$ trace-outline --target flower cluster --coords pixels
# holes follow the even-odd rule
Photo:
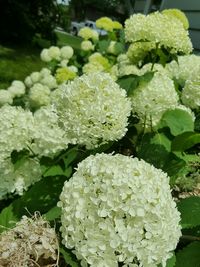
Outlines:
[[[109,32],[113,32],[113,30],[118,30],[122,29],[122,25],[117,21],[113,21],[113,20],[107,17],[102,17],[96,20],[96,26],[101,29],[103,29]]]
[[[181,99],[184,105],[191,108],[192,109],[197,109],[197,111],[200,107],[200,79],[196,79],[198,80],[187,80],[184,87],[182,92],[181,95]]]
[[[162,12],[162,14],[168,15],[168,16],[173,18],[174,17],[178,19],[182,22],[183,25],[186,30],[189,28],[189,22],[186,16],[181,10],[177,9],[164,9]]]
[[[44,68],[39,72],[34,72],[27,76],[24,82],[26,86],[30,88],[34,86],[34,84],[39,83],[43,85],[44,86],[46,86],[51,90],[57,87],[57,85],[55,77],[52,75],[50,70],[46,68]]]
[[[178,95],[175,89],[173,81],[165,75],[165,72],[159,71],[155,72],[153,78],[149,82],[141,83],[133,92],[131,96],[132,104],[132,110],[137,114],[140,119],[140,122],[143,123],[146,128],[153,127],[157,125],[163,114],[166,110],[177,106],[179,99]]]
[[[108,72],[110,71],[111,66],[108,59],[101,54],[102,53],[94,52],[88,59],[88,63],[85,64],[82,69],[83,73],[87,74],[92,73],[103,71]]]
[[[24,149],[27,149],[31,142],[31,130],[33,126],[33,119],[32,114],[30,111],[26,111],[21,108],[22,107],[17,107],[6,105],[0,109],[0,157],[3,158],[9,157],[13,150],[20,151]]]
[[[178,62],[174,61],[166,65],[166,69],[168,70],[169,74],[171,77],[172,78],[182,86],[184,86],[184,85],[187,80],[192,80],[197,79],[199,78],[200,68],[200,56],[192,54],[192,55],[179,56],[178,58]]]
[[[6,104],[11,104],[13,103],[13,99],[12,95],[9,91],[4,89],[0,89],[0,107]]]
[[[45,62],[49,62],[53,60],[61,61],[64,60],[68,60],[73,56],[74,52],[73,48],[70,46],[65,46],[61,48],[54,46],[52,46],[48,49],[43,49],[41,53],[41,60]]]
[[[56,234],[55,229],[50,227],[49,223],[36,213],[32,218],[28,218],[27,216],[23,216],[21,220],[17,222],[14,228],[3,232],[0,236],[0,265],[9,267],[18,266],[27,266],[31,267],[35,266],[39,266],[39,262],[43,259],[49,260],[49,263],[55,263],[47,266],[57,266],[55,264],[58,259],[58,242]]]
[[[11,158],[5,158],[0,160],[0,199],[2,199],[9,193],[15,193],[19,195],[22,195],[28,188],[28,187],[41,179],[41,170],[40,165],[38,160],[30,158],[26,157],[28,158],[23,158],[19,163],[17,167],[12,163]]]
[[[0,111],[0,176],[0,198],[4,197],[7,193],[14,192],[21,194],[26,190],[29,186],[37,181],[41,178],[41,173],[40,166],[37,160],[31,159],[27,157],[22,159],[17,167],[12,163],[11,159],[11,155],[13,151],[19,152],[23,150],[28,150],[31,145],[31,132],[33,128],[34,123],[32,113],[28,111],[26,111],[19,107],[7,106],[3,106]]]
[[[67,148],[69,142],[65,135],[65,131],[62,130],[59,126],[58,116],[57,115],[53,107],[49,106],[50,107],[43,107],[38,110],[34,113],[34,125],[32,129],[32,137],[34,141],[31,145],[31,148],[34,153],[38,155],[38,157],[45,156],[51,157],[55,156],[56,153],[61,151],[62,150]]]
[[[127,130],[128,118],[131,108],[129,100],[126,97],[126,92],[115,83],[109,74],[103,73],[93,73],[95,74],[84,75],[67,84],[62,86],[62,88],[58,89],[56,93],[53,101],[58,113],[60,123],[69,139],[73,142],[84,145],[89,149],[108,142],[108,141],[117,140],[123,137]]]
[[[130,45],[127,52],[127,55],[130,60],[132,64],[136,64],[136,65],[141,62],[140,61],[144,59],[150,50],[155,49],[156,46],[154,42],[135,42]]]
[[[68,182],[65,182],[58,205],[62,210],[61,220],[62,224],[61,229],[63,240],[63,244],[68,248],[73,249],[78,259],[81,260],[81,266],[116,266],[120,263],[124,266],[149,266],[153,267],[159,264],[165,265],[166,261],[171,255],[171,251],[175,249],[181,233],[179,224],[180,216],[175,203],[172,198],[169,183],[169,178],[165,173],[142,160],[121,155],[99,154],[90,156],[79,164],[76,172]]]
[[[97,31],[92,29],[88,27],[83,27],[85,28],[81,28],[78,33],[78,36],[82,37],[85,41],[86,40],[92,39],[94,41],[98,41],[99,37],[99,35]]]
[[[11,85],[11,86],[6,89],[11,93],[11,94],[13,98],[18,97],[20,97],[24,95],[25,93],[25,86],[23,82],[18,80],[14,80]]]
[[[125,35],[126,41],[131,42],[143,41],[148,42],[153,42],[159,46],[157,47],[163,47],[171,51],[169,52],[173,54],[180,53],[189,54],[192,50],[192,44],[188,35],[188,31],[185,30],[181,21],[174,16],[169,16],[159,12],[155,12],[149,15],[137,14],[133,15],[128,19],[126,20],[125,25]]]
[[[61,67],[63,68],[58,68],[56,71],[55,78],[56,76],[56,80],[58,84],[61,84],[67,81],[72,80],[77,76],[77,71],[72,69],[69,67]]]

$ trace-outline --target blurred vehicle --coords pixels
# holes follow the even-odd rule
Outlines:
[[[88,27],[92,29],[97,31],[101,36],[107,35],[107,31],[100,29],[96,27],[96,23],[94,21],[88,20],[83,21],[85,22],[79,22],[73,21],[71,22],[70,33],[73,35],[77,35],[80,29],[84,27]]]

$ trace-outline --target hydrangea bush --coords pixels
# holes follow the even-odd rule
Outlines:
[[[106,33],[103,37],[96,31],[86,27],[80,30],[78,34],[81,39],[81,49],[77,50],[68,45],[62,47],[52,46],[41,51],[41,58],[47,67],[29,74],[23,81],[13,81],[9,87],[0,89],[0,232],[4,232],[0,236],[0,266],[13,266],[18,256],[17,251],[21,251],[24,256],[25,266],[71,266],[112,267],[116,266],[137,267],[184,267],[184,257],[198,254],[200,248],[197,242],[200,223],[199,212],[200,199],[199,194],[200,177],[199,172],[200,155],[199,151],[200,135],[200,103],[199,84],[200,56],[192,53],[192,44],[188,34],[188,20],[182,11],[174,9],[148,14],[135,14],[125,21],[125,25],[106,17],[96,20],[96,26]],[[44,217],[38,223],[29,217],[37,211]],[[56,224],[57,243],[54,231],[49,226],[46,220]],[[196,267],[191,260],[187,267]],[[57,257],[60,251],[59,264]],[[37,229],[45,230],[38,233]]]
[[[149,164],[144,161],[118,154],[114,155],[108,154],[97,154],[89,157],[80,163],[76,171],[70,180],[65,183],[60,197],[61,201],[57,204],[62,208],[62,214],[61,218],[62,224],[61,230],[65,246],[71,249],[75,249],[75,254],[81,261],[82,266],[118,266],[119,261],[125,266],[155,266],[160,263],[164,265],[166,261],[170,256],[170,252],[174,249],[181,234],[179,225],[180,217],[170,191],[169,179],[165,173]]]

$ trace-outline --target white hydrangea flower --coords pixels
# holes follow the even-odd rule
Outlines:
[[[66,67],[68,64],[69,60],[65,59],[63,60],[61,60],[59,65],[62,67]]]
[[[181,99],[183,103],[183,104],[192,109],[197,109],[197,111],[200,107],[200,79],[196,79],[198,80],[187,80],[181,94]]]
[[[85,40],[92,39],[94,41],[98,41],[99,37],[99,35],[97,31],[92,29],[88,27],[84,27],[80,29],[78,33],[78,36],[82,37]]]
[[[73,72],[78,73],[78,69],[75,65],[72,65],[68,66],[68,69],[72,71]]]
[[[31,159],[27,159],[16,171],[15,169],[14,175],[13,188],[11,192],[15,192],[19,195],[23,195],[23,192],[27,190],[29,186],[40,180],[42,178],[42,174],[40,166],[40,163],[36,160],[29,158]]]
[[[117,54],[116,47],[117,42],[115,41],[111,41],[107,49],[107,52],[111,54],[116,55]]]
[[[188,80],[195,80],[199,78],[200,70],[200,56],[192,54],[192,55],[179,56],[178,58],[178,62],[174,61],[173,61],[165,66],[168,71],[170,76],[174,79],[182,86],[184,86],[185,82]]]
[[[46,86],[51,90],[57,87],[57,84],[56,79],[53,75],[49,74],[48,75],[44,75],[40,81],[40,83]]]
[[[29,95],[29,101],[31,106],[34,107],[38,107],[45,106],[49,104],[50,104],[50,89],[46,86],[39,83],[37,83],[33,85],[34,86],[30,88]]]
[[[101,63],[97,62],[90,62],[86,63],[84,66],[83,64],[82,71],[85,74],[89,74],[94,73],[101,72],[105,71],[105,69],[103,65]]]
[[[50,70],[46,68],[44,68],[39,72],[33,72],[30,76],[26,77],[25,81],[24,82],[28,88],[32,87],[36,84],[38,84],[38,83],[46,86],[51,90],[56,88],[57,87],[57,83],[55,77],[52,75]]]
[[[56,60],[60,60],[61,53],[60,48],[55,46],[51,46],[48,50],[48,54],[53,61],[53,59]]]
[[[12,104],[13,102],[13,96],[10,91],[4,89],[0,89],[0,107],[6,104]]]
[[[55,263],[51,266],[58,266],[58,249],[59,251],[57,235],[54,228],[51,228],[50,224],[45,220],[36,212],[32,218],[28,218],[27,216],[23,216],[21,220],[17,222],[14,228],[5,230],[0,236],[0,261],[3,265],[8,267],[15,266],[40,266],[40,262],[44,262],[45,260],[49,259],[51,263]]]
[[[7,158],[1,158],[0,161],[0,199],[3,199],[9,193],[14,193],[20,195],[22,195],[24,191],[25,191],[29,188],[28,187],[41,179],[42,175],[39,161],[36,159],[31,158],[27,158],[20,162],[20,165],[16,167],[12,162],[10,157],[5,157]]]
[[[48,49],[44,48],[46,49],[43,49],[40,55],[41,60],[45,62],[50,62],[52,60],[49,54],[49,53]]]
[[[39,82],[41,78],[41,76],[40,72],[33,72],[33,74],[32,72],[30,76],[32,83],[33,84]]]
[[[153,77],[150,82],[146,83],[141,83],[138,88],[136,88],[131,96],[132,104],[132,108],[133,112],[137,113],[137,114],[140,119],[141,123],[145,124],[146,129],[147,128],[156,126],[163,114],[166,110],[177,106],[179,99],[178,95],[175,89],[173,81],[163,73],[161,72],[155,72]]]
[[[62,210],[61,220],[62,224],[61,230],[63,239],[63,244],[70,249],[74,249],[77,258],[81,260],[81,266],[116,266],[120,263],[124,266],[133,266],[137,267],[146,266],[156,267],[159,263],[165,266],[167,259],[171,257],[171,252],[175,249],[181,234],[179,223],[180,221],[180,215],[172,198],[167,174],[142,160],[121,155],[98,154],[90,156],[79,164],[77,170],[69,181],[65,182],[58,205]]]
[[[33,127],[33,117],[31,112],[29,111],[24,110],[20,107],[11,106],[5,105],[7,106],[3,106],[0,110],[0,154],[6,156],[4,157],[9,157],[11,152],[14,150],[19,151],[26,149],[30,146],[31,140],[31,130]]]
[[[81,42],[81,48],[83,51],[87,51],[94,50],[94,46],[91,41],[87,40],[85,40]]]
[[[96,147],[99,145],[107,143],[108,141],[117,140],[123,137],[127,131],[128,117],[130,114],[131,107],[129,99],[126,96],[126,92],[115,83],[109,74],[103,73],[93,73],[95,74],[84,75],[65,85],[55,94],[55,101],[53,101],[57,110],[60,122],[63,128],[70,140],[74,140],[77,144],[85,145],[88,149]]]
[[[60,50],[60,55],[62,59],[68,60],[73,56],[74,52],[73,48],[70,46],[63,46]]]
[[[56,153],[61,151],[62,150],[67,148],[69,142],[66,137],[65,135],[65,131],[64,131],[59,127],[58,122],[58,117],[53,107],[49,106],[50,107],[43,107],[38,110],[34,113],[34,126],[32,130],[32,134],[34,141],[31,146],[32,151],[40,157],[43,156],[53,157]]]
[[[27,76],[24,81],[24,83],[27,87],[31,87],[33,84],[32,80],[31,80],[30,76]]]
[[[25,94],[25,86],[23,82],[21,81],[20,81],[17,80],[13,81],[11,85],[7,90],[11,93],[13,98],[16,97],[20,97]]]
[[[51,71],[47,68],[42,68],[42,70],[40,72],[41,76],[44,77],[50,75],[51,75]]]
[[[157,12],[147,15],[139,14],[135,14],[130,17],[125,23],[125,37],[127,42],[147,41],[154,42],[167,49],[170,49],[170,53],[182,53],[187,54],[191,53],[192,49],[192,44],[190,39],[188,35],[188,31],[184,29],[183,25],[181,21],[175,17],[170,17],[164,14]]]

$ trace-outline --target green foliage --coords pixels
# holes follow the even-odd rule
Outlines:
[[[175,267],[200,267],[200,242],[192,242],[192,243],[188,245],[188,246],[184,248],[176,254],[176,263]]]
[[[45,214],[44,215],[45,219],[49,221],[52,221],[59,218],[61,215],[61,209],[58,207],[56,206],[52,208]]]
[[[173,109],[175,110],[169,110],[164,113],[162,117],[158,126],[159,129],[165,127],[169,127],[170,131],[172,135],[176,136],[188,131],[194,131],[194,123],[190,114],[186,111],[178,109]]]
[[[156,167],[159,168],[168,173],[168,175],[172,177],[174,176],[176,177],[178,173],[182,171],[182,170],[185,166],[185,161],[170,151],[170,146],[171,142],[164,133],[148,133],[143,135],[142,139],[139,146],[138,147],[138,152],[137,156],[152,164]]]
[[[169,259],[167,260],[166,267],[175,267],[176,261],[176,257],[174,253],[173,256]]]
[[[154,75],[154,72],[148,72],[141,76],[134,75],[132,74],[124,76],[123,77],[118,79],[117,82],[122,88],[126,90],[128,96],[130,96],[132,95],[134,90],[139,86],[145,83],[146,83],[150,82]]]
[[[0,18],[0,24],[5,26],[0,28],[0,39],[5,40],[14,41],[19,43],[31,42],[36,33],[40,33],[44,37],[50,40],[55,41],[55,34],[53,33],[56,23],[56,18],[57,8],[53,0],[48,0],[44,1],[40,0],[34,1],[35,0],[28,1],[24,0],[20,0],[16,1],[12,0],[8,1],[5,0],[1,1]]]
[[[11,206],[8,207],[2,210],[2,212],[0,214],[0,233],[4,231],[9,228],[12,228],[18,220],[17,216],[14,215],[13,211],[13,207]]]
[[[77,259],[76,259],[74,254],[69,250],[65,248],[61,247],[60,248],[60,252],[62,255],[64,259],[67,266],[75,267],[79,267],[81,266],[77,261]]]
[[[110,40],[100,40],[98,43],[99,52],[103,54],[106,50],[107,51],[108,48],[110,43]]]
[[[200,225],[200,197],[196,196],[194,196],[181,200],[178,204],[178,208],[181,214],[181,224],[183,229],[185,228],[189,228],[193,227],[198,226]]]
[[[200,143],[200,135],[199,133],[191,132],[185,132],[181,134],[176,136],[172,142],[172,143],[171,147],[172,151],[184,151],[194,146],[195,145]]]

